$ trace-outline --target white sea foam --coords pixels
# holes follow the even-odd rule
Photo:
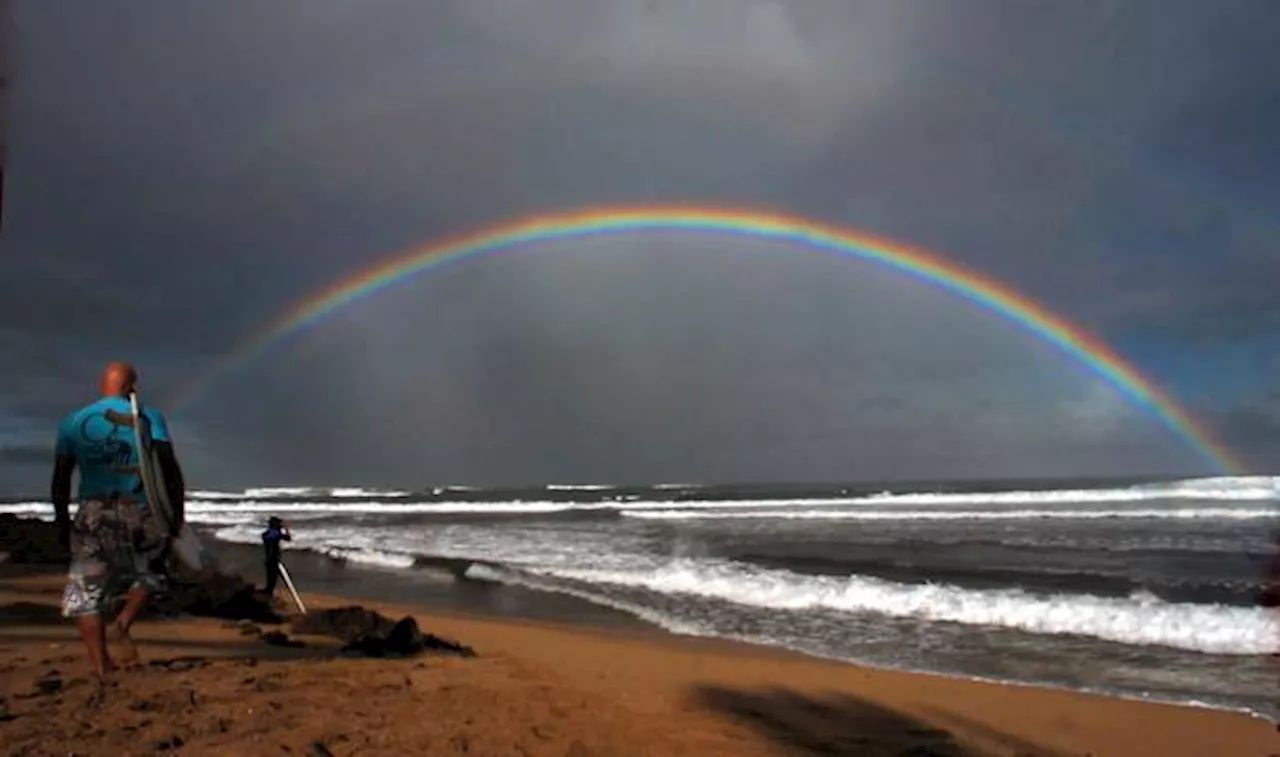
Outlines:
[[[243,490],[243,498],[267,498],[291,496],[295,497],[304,496],[317,496],[326,490],[318,487],[254,487]]]
[[[581,591],[609,596],[619,587],[718,600],[745,606],[787,611],[818,609],[836,612],[868,613],[1016,629],[1040,634],[1073,634],[1137,645],[1159,645],[1219,654],[1259,654],[1280,648],[1280,626],[1273,614],[1256,608],[1167,603],[1148,595],[1120,598],[1070,594],[1050,596],[1013,589],[969,589],[952,586],[903,584],[862,576],[809,576],[688,554],[677,558],[649,553],[642,543],[631,544],[615,530],[577,534],[569,541],[558,527],[522,530],[518,538],[479,522],[396,529],[339,521],[307,530],[305,539],[295,544],[376,567],[407,568],[418,553],[502,562],[526,571],[525,578],[548,590]],[[742,503],[639,503],[647,506],[550,502],[454,503],[227,500],[212,498],[188,503],[190,520],[217,527],[216,538],[250,544],[260,543],[262,514],[272,511],[296,520],[403,513],[553,513],[565,510],[619,508],[634,518],[717,517],[1021,519],[1082,517],[1205,518],[1239,519],[1279,516],[1280,509],[1245,503],[1239,506],[1109,508],[1096,505],[993,509],[911,506],[780,508],[776,502],[743,508]],[[53,509],[45,502],[31,501],[0,505],[0,511],[49,519]],[[577,589],[559,585],[566,578],[576,582]]]
[[[496,568],[483,564],[473,564],[464,572],[467,578],[494,583],[500,583],[568,595],[599,605],[622,611],[674,633],[693,636],[707,636],[714,635],[713,631],[703,624],[676,617],[670,614],[637,603],[616,599],[599,592],[576,588],[528,574]],[[758,643],[773,643],[773,639],[737,637]]]
[[[399,490],[369,489],[358,487],[338,487],[330,489],[319,487],[258,487],[246,489],[240,492],[232,492],[217,490],[195,490],[188,492],[188,498],[194,500],[234,500],[313,496],[340,498],[386,497],[396,498],[411,496],[411,492]]]
[[[679,618],[643,605],[611,597],[597,590],[570,587],[532,575],[476,564],[469,568],[466,574],[471,579],[523,586],[528,588],[561,593],[626,612],[675,633],[699,636],[715,636],[752,643],[786,647],[810,654],[837,659],[850,660],[866,665],[868,661],[863,658],[836,653],[791,639],[779,638],[767,635],[751,635],[720,632],[703,623]],[[1141,701],[1167,702],[1178,705],[1230,710],[1250,714],[1262,714],[1246,707],[1225,707],[1218,703],[1180,697],[1148,694],[1134,695],[1124,691],[1120,696]],[[944,672],[946,676],[966,680],[994,681],[1017,686],[1047,686],[1042,682],[1031,684],[1013,679],[948,674]],[[1114,697],[1118,691],[1101,687],[1064,687],[1068,690],[1077,690]],[[933,668],[923,668],[924,672],[939,673]],[[1142,675],[1149,676],[1151,672],[1143,669]],[[1274,710],[1267,718],[1275,720]]]
[[[881,506],[894,505],[937,506],[1087,504],[1179,500],[1254,501],[1280,500],[1280,476],[1245,476],[1189,479],[1124,487],[1088,489],[1018,490],[983,492],[892,491],[854,497],[682,502],[681,506],[710,508],[744,506],[873,505]],[[407,491],[343,487],[332,488],[299,486],[295,487],[252,487],[239,492],[215,490],[192,490],[188,498],[195,500],[301,500],[308,497],[367,498],[379,497],[398,498],[410,497],[413,493]],[[544,488],[549,491],[609,491],[618,487],[607,484],[548,484]],[[483,492],[480,487],[461,485],[435,487],[432,491],[437,496],[445,492]],[[652,486],[653,490],[665,491],[699,487],[693,484],[663,483]],[[670,503],[654,502],[654,506],[669,506]]]
[[[1234,501],[1280,501],[1280,476],[1250,476],[1191,479],[1126,487],[1094,489],[1024,490],[984,492],[884,492],[865,496],[830,498],[753,499],[684,501],[678,503],[679,508],[715,509],[753,507],[846,506],[871,505],[880,507],[895,506],[936,506],[1088,505],[1169,500]],[[354,488],[327,489],[303,487],[247,488],[238,498],[246,500],[301,498],[309,496],[402,498],[410,494],[399,491],[383,491]],[[617,488],[611,485],[585,484],[549,484],[546,490],[583,491],[604,491]],[[191,499],[228,499],[236,496],[226,492],[198,492],[192,492]],[[670,508],[674,503],[656,500],[649,502],[641,502],[630,507]],[[433,491],[479,491],[474,487],[448,486]],[[659,484],[653,489],[662,490],[685,488],[685,484]],[[468,503],[480,512],[492,503]]]
[[[1256,655],[1280,651],[1280,625],[1273,613],[1261,608],[1168,603],[1147,594],[1124,598],[1069,594],[1045,596],[1014,589],[968,589],[942,584],[903,584],[870,577],[811,576],[720,561],[677,559],[655,570],[637,571],[527,568],[534,575],[569,579],[595,585],[639,588],[663,594],[711,598],[745,606],[787,611],[821,610],[866,613],[1016,629],[1032,633],[1081,635],[1134,645],[1158,645],[1215,654]]]
[[[450,502],[359,501],[337,502],[267,500],[242,500],[234,502],[218,502],[214,503],[195,501],[187,503],[186,511],[193,514],[212,512],[297,513],[323,513],[333,515],[379,514],[384,515],[411,514],[496,514],[500,515],[553,513],[578,509],[611,509],[607,502],[596,505],[575,505],[571,503],[546,501],[540,502],[468,502],[464,501]]]
[[[573,511],[620,510],[627,516],[661,519],[726,518],[761,518],[867,520],[993,520],[1070,518],[1213,519],[1242,520],[1280,517],[1279,477],[1243,477],[1204,479],[1112,489],[954,493],[883,493],[863,497],[670,501],[628,497],[596,502],[530,501],[412,501],[410,493],[353,488],[327,489],[308,487],[250,488],[238,495],[224,491],[192,490],[186,509],[196,521],[210,513],[329,513],[335,516],[358,514],[453,514],[534,515]],[[29,515],[51,512],[45,503],[21,502],[0,505],[0,511]],[[1183,502],[1194,499],[1200,506],[1156,507],[1155,502]],[[1123,508],[1119,505],[1147,503],[1146,507]]]
[[[375,531],[358,532],[353,530],[345,530],[334,533],[309,533],[304,541],[299,541],[286,545],[286,549],[298,549],[303,548],[331,556],[370,566],[401,569],[411,567],[415,559],[412,554],[382,548],[387,539]],[[260,528],[242,524],[219,529],[214,534],[215,538],[229,543],[250,544],[260,544]]]
[[[0,513],[12,514],[22,517],[38,517],[44,519],[52,519],[54,512],[51,503],[40,501],[19,502],[0,504]]]
[[[1280,518],[1280,508],[1181,508],[1114,510],[1065,509],[952,510],[879,510],[845,509],[798,510],[794,509],[748,510],[739,512],[707,511],[693,509],[637,510],[624,510],[621,514],[626,517],[659,520],[747,519],[839,520],[860,521],[924,521],[1076,519],[1210,519],[1243,520]]]
[[[317,548],[322,554],[376,567],[383,567],[399,569],[403,569],[411,567],[414,561],[414,556],[372,549],[350,549],[342,547],[322,546]]]
[[[188,499],[211,500],[235,500],[244,498],[244,492],[227,492],[215,490],[194,490],[187,492]]]
[[[646,590],[667,596],[702,597],[754,608],[799,612],[815,609],[837,612],[866,613],[1014,629],[1032,633],[1087,636],[1125,644],[1157,645],[1216,654],[1259,654],[1280,650],[1280,621],[1260,608],[1166,602],[1145,591],[1119,598],[1077,594],[1046,595],[1015,589],[972,589],[943,584],[907,584],[863,576],[813,576],[701,556],[671,557],[641,552],[643,544],[617,540],[620,536],[584,533],[578,541],[566,542],[558,529],[529,531],[518,538],[481,526],[459,525],[423,532],[335,526],[308,531],[305,546],[372,566],[409,567],[416,552],[501,563],[513,570],[473,567],[468,575],[570,594],[631,612],[675,630],[700,632],[676,616],[646,608],[644,600],[617,596],[618,587]],[[220,530],[216,536],[229,541],[257,543],[257,526],[236,526]]]

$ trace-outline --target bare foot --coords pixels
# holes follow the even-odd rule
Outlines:
[[[86,708],[95,709],[102,707],[106,701],[109,684],[105,677],[100,677],[97,681],[94,689],[86,701]]]
[[[127,630],[118,623],[113,623],[110,627],[110,640],[120,645],[118,654],[122,667],[127,670],[141,667],[137,650]]]

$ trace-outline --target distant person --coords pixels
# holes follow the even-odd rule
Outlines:
[[[268,521],[268,527],[263,533],[266,584],[265,591],[268,596],[273,596],[280,573],[279,566],[282,541],[291,541],[292,537],[289,529],[279,517],[271,516]]]
[[[129,396],[137,387],[137,371],[127,363],[115,362],[106,368],[100,379],[100,399],[68,415],[59,425],[51,492],[60,541],[70,552],[68,580],[61,604],[64,617],[75,618],[94,670],[101,680],[116,668],[106,646],[108,626],[104,618],[124,602],[111,625],[113,639],[121,644],[120,662],[127,667],[137,663],[137,653],[128,631],[151,591],[161,587],[161,577],[151,569],[152,560],[168,546],[168,535],[162,522],[151,513],[138,471],[140,463]],[[164,418],[157,409],[141,410],[142,423],[146,423],[166,479],[170,499],[181,505],[184,483]],[[69,515],[72,474],[77,467],[80,473],[74,522]]]

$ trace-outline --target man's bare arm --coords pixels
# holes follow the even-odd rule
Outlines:
[[[56,455],[51,485],[50,497],[55,511],[55,520],[64,543],[69,539],[70,531],[70,507],[72,476],[76,463],[73,457],[61,455]]]

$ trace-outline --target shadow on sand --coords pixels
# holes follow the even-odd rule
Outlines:
[[[199,656],[214,660],[228,660],[251,658],[261,661],[286,661],[300,659],[327,659],[339,656],[336,646],[296,648],[270,645],[253,640],[238,641],[234,640],[151,638],[134,638],[144,661],[153,659],[164,660],[176,653],[181,653],[185,656]],[[0,645],[29,644],[44,646],[56,644],[64,645],[69,652],[83,657],[83,651],[78,638],[71,633],[18,633],[6,632],[0,634]]]
[[[749,727],[782,749],[780,753],[799,756],[848,757],[982,757],[992,753],[963,745],[948,731],[922,720],[849,695],[837,694],[819,698],[784,689],[747,691],[717,687],[702,687],[695,691],[695,701],[700,705]],[[1042,747],[984,729],[977,736],[996,747],[1000,754],[1013,754],[1019,757],[1058,757]],[[968,724],[955,723],[969,733]]]
[[[286,660],[334,656],[338,647],[334,644],[310,645],[303,647],[268,644],[258,638],[242,635],[223,638],[170,638],[163,633],[164,619],[156,621],[148,619],[134,636],[145,658],[155,656],[155,650],[162,650],[166,653],[181,652],[206,655],[213,659],[248,657],[265,660]],[[72,621],[62,617],[59,606],[22,600],[0,605],[0,646],[31,644],[41,648],[51,645],[66,645],[69,650],[81,653],[79,637]]]

